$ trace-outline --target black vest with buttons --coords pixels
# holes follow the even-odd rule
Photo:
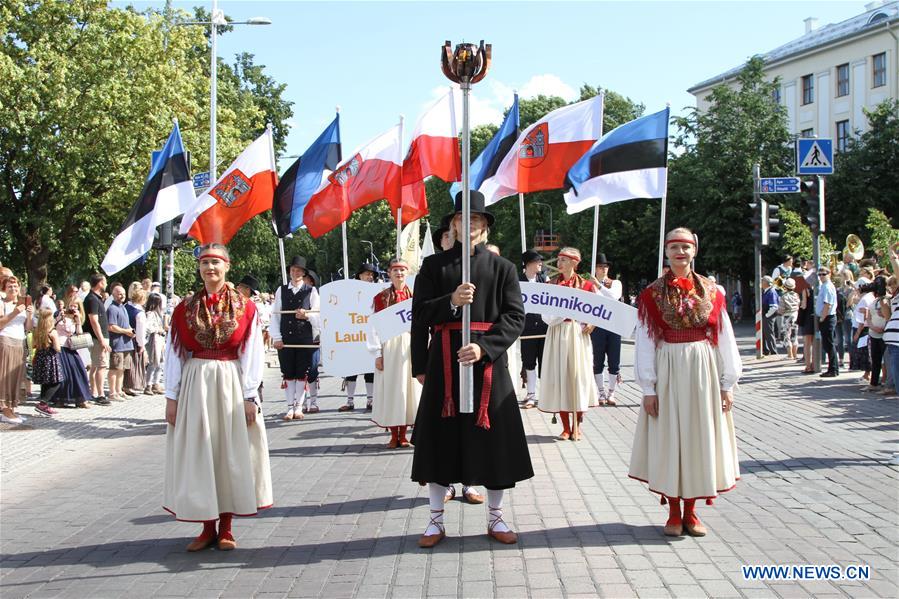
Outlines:
[[[281,328],[282,341],[286,344],[311,344],[313,340],[313,329],[311,323],[307,320],[301,320],[290,314],[281,314]],[[294,311],[301,308],[305,310],[311,309],[311,287],[303,285],[299,291],[295,293],[286,285],[281,285],[281,309],[287,311]]]

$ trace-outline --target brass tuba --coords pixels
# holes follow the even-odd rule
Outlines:
[[[858,261],[862,259],[864,255],[864,246],[862,241],[856,234],[849,234],[846,239],[844,248],[841,254],[844,256],[848,254]]]

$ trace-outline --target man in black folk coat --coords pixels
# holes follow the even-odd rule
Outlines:
[[[506,351],[522,333],[525,317],[516,267],[509,261],[486,250],[484,244],[494,217],[484,209],[484,195],[471,191],[471,284],[461,284],[462,246],[458,241],[449,250],[426,258],[416,279],[412,307],[412,372],[423,385],[412,441],[415,447],[411,479],[429,485],[431,520],[419,542],[421,547],[432,547],[445,537],[443,506],[446,487],[456,482],[487,487],[488,535],[503,543],[516,543],[517,536],[502,519],[503,490],[534,476],[514,387],[508,373]],[[474,364],[474,414],[459,414],[458,362]],[[461,348],[462,307],[471,303],[472,344]],[[461,238],[461,193],[456,196],[456,214],[452,222],[455,239]],[[435,332],[429,341],[429,327]]]

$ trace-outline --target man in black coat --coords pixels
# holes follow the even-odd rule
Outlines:
[[[412,312],[412,372],[423,385],[412,441],[415,447],[411,479],[429,485],[431,521],[418,543],[423,547],[432,547],[445,537],[443,506],[446,487],[456,482],[487,487],[488,501],[487,535],[503,543],[516,543],[517,536],[502,519],[503,490],[534,476],[514,387],[508,373],[506,351],[522,333],[525,318],[516,268],[512,263],[487,251],[484,246],[493,216],[484,209],[484,195],[471,191],[471,283],[461,284],[462,244],[457,242],[450,250],[425,258],[415,282]],[[458,362],[474,367],[474,414],[459,414]],[[472,344],[461,347],[462,305],[471,304]],[[461,238],[461,193],[456,196],[456,213],[452,222],[455,239]],[[429,327],[435,331],[429,347]]]
[[[522,365],[525,371],[527,392],[524,409],[534,408],[537,404],[536,388],[539,373],[538,366],[542,369],[543,355],[545,341],[544,337],[535,339],[522,339],[521,346]],[[523,270],[519,275],[520,282],[533,282],[546,283],[547,279],[542,270],[542,256],[534,250],[527,250],[522,255],[522,262]],[[530,314],[526,314],[523,336],[535,336],[546,335],[548,326],[540,314]]]

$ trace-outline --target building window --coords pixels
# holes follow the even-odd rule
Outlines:
[[[844,120],[836,122],[836,150],[839,152],[847,151],[850,132],[849,124],[849,120]]]
[[[849,94],[849,63],[836,66],[837,75],[836,92],[836,97],[841,97]]]
[[[810,129],[805,129],[801,130],[800,135],[801,137],[806,138],[810,138],[814,137],[814,129],[812,128],[808,128]]]
[[[884,52],[873,56],[873,87],[878,87],[886,85],[886,56]]]
[[[809,104],[814,102],[814,84],[813,75],[810,74],[802,77],[802,104],[804,105]]]
[[[775,104],[781,104],[781,86],[777,85],[772,91],[772,99]]]

